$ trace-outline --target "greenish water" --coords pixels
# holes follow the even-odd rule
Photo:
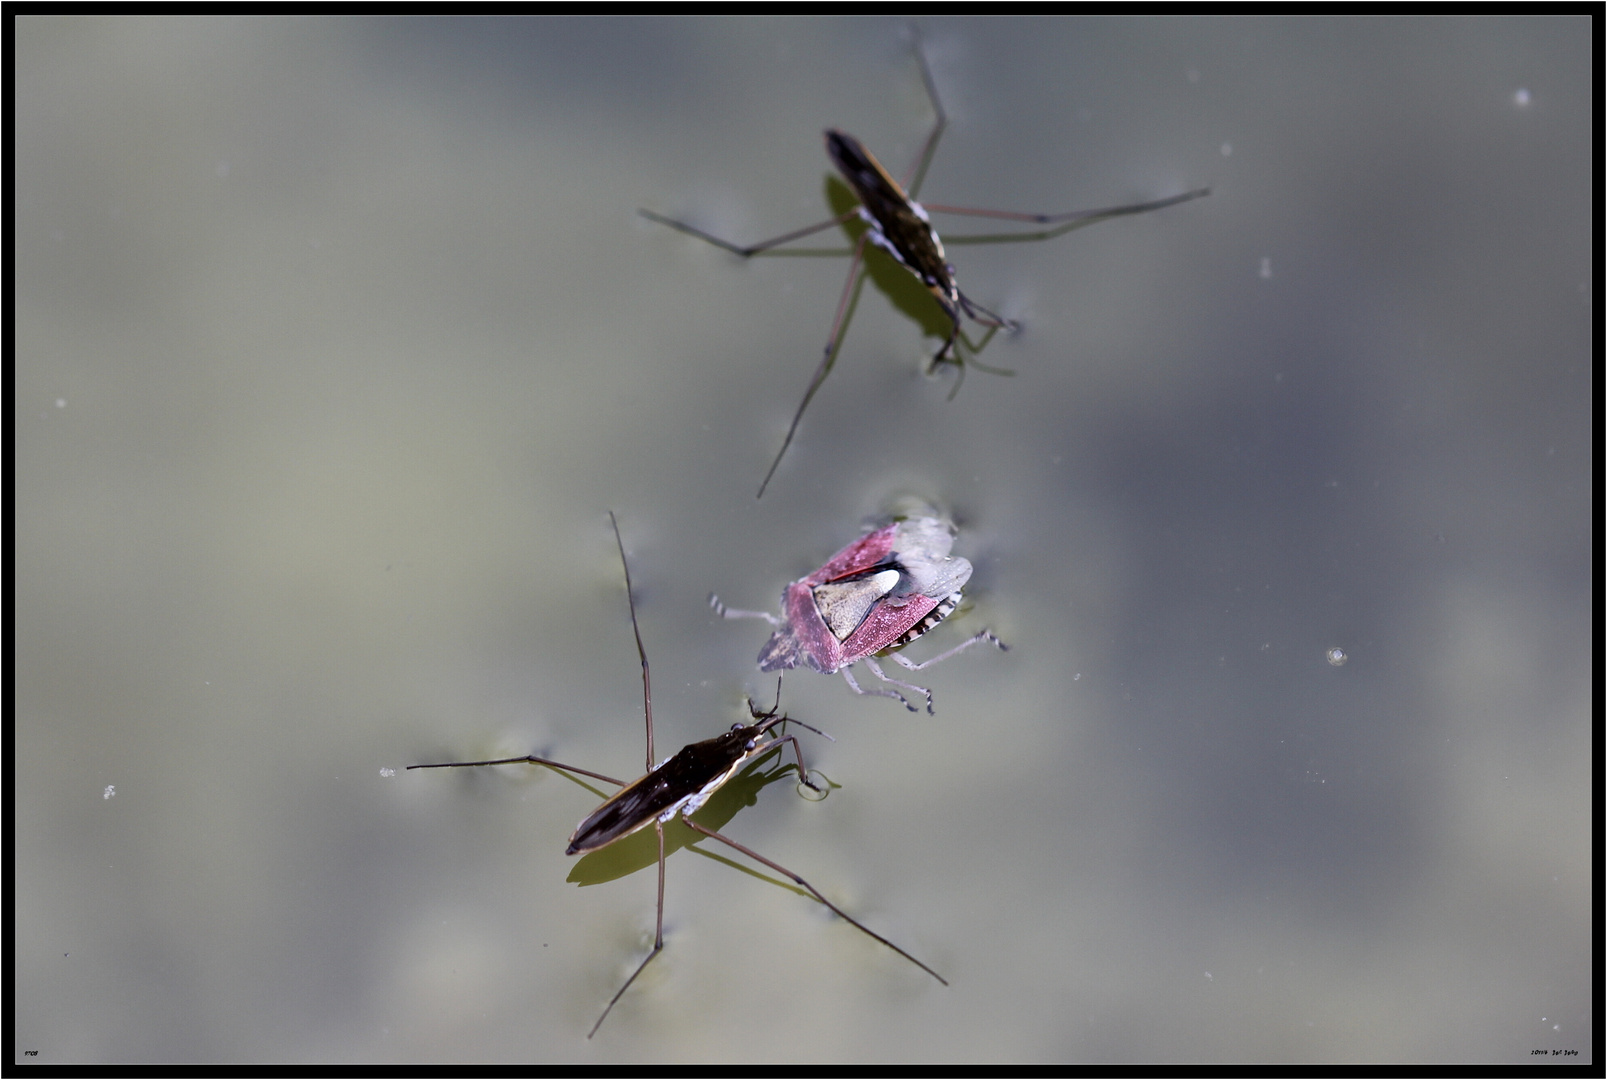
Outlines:
[[[840,125],[901,173],[931,122],[903,23],[872,20],[434,21],[21,19],[17,24],[14,453],[16,1038],[25,1061],[1051,1060],[1513,1061],[1592,1046],[1593,157],[1591,28],[1587,20],[931,21],[925,47],[951,120],[921,194],[935,203],[1058,212],[1213,187],[1211,198],[1037,244],[949,245],[967,294],[1025,326],[984,353],[1015,376],[923,377],[931,316],[867,284],[838,360],[763,502],[752,497],[822,348],[846,268],[841,257],[737,259],[634,216],[641,206],[750,242],[833,212],[820,129]],[[753,665],[767,629],[715,618],[705,596],[759,609],[902,499],[927,499],[956,517],[973,606],[909,650],[920,660],[989,625],[1012,651],[974,650],[917,676],[937,694],[932,718],[804,670],[788,675],[782,704],[838,741],[803,735],[810,764],[840,786],[817,804],[774,782],[722,825],[945,974],[948,990],[789,890],[683,851],[669,859],[665,949],[590,1043],[583,1034],[652,940],[653,870],[577,886],[563,843],[597,796],[545,772],[402,773],[410,763],[536,752],[624,778],[642,769],[640,681],[606,510],[619,513],[654,680],[659,756],[728,727],[774,687]]]

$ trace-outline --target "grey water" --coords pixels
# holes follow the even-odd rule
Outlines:
[[[939,204],[1055,212],[1213,189],[1211,197],[1035,243],[948,246],[965,291],[1023,326],[989,342],[982,359],[1015,374],[925,375],[934,309],[867,283],[837,359],[763,501],[753,495],[819,357],[848,265],[840,230],[749,263],[636,217],[643,207],[749,242],[830,216],[835,203],[820,130],[843,127],[901,174],[932,124],[906,23],[878,20],[20,19],[16,23],[13,442],[15,1040],[20,1062],[221,1061],[1584,1061],[1592,1051],[1595,266],[1593,37],[1590,20],[927,20],[920,33],[950,121],[920,195]],[[607,511],[620,515],[654,687],[659,756],[724,729],[775,689],[754,663],[768,628],[714,617],[705,597],[773,611],[782,588],[910,499],[951,514],[974,572],[963,611],[908,651],[919,660],[990,626],[1012,650],[973,649],[916,677],[936,693],[930,718],[806,670],[787,675],[782,705],[837,740],[800,733],[809,762],[838,786],[820,803],[773,782],[723,826],[946,975],[947,989],[795,893],[684,850],[669,858],[665,949],[590,1043],[584,1033],[652,940],[654,871],[577,885],[563,844],[598,797],[548,772],[403,773],[410,763],[535,752],[623,778],[643,770],[640,678]],[[1001,229],[933,215],[946,238]]]

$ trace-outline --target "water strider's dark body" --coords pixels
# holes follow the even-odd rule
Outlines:
[[[565,854],[573,855],[598,850],[655,822],[667,822],[679,814],[691,815],[759,749],[768,749],[773,743],[759,744],[759,739],[780,719],[770,717],[760,724],[737,725],[722,735],[688,745],[642,777],[618,791],[577,826]]]
[[[848,133],[833,128],[824,132],[828,155],[861,202],[860,215],[871,228],[870,240],[911,271],[929,290],[959,331],[963,302],[941,242],[924,209],[908,195],[864,145]]]

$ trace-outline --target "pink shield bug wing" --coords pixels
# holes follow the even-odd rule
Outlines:
[[[764,672],[806,665],[825,674],[841,672],[854,691],[892,697],[915,709],[903,695],[892,690],[862,691],[847,668],[862,659],[881,680],[924,694],[931,712],[930,691],[886,677],[874,655],[904,646],[930,630],[956,609],[973,570],[968,560],[950,554],[954,531],[948,523],[935,517],[912,517],[878,529],[844,548],[813,573],[789,585],[783,593],[781,618],[750,612],[729,612],[715,599],[716,610],[732,617],[766,617],[777,628],[757,658]],[[895,654],[893,659],[914,671],[984,639],[1003,647],[986,629],[957,648],[918,665]]]

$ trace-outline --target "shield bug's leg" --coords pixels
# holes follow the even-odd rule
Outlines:
[[[658,843],[658,884],[655,944],[652,950],[611,999],[588,1034],[588,1040],[594,1036],[614,1006],[630,986],[652,960],[662,951],[664,946],[662,929],[665,887],[665,859],[664,836],[662,823],[655,821]]]
[[[711,593],[709,597],[710,606],[721,618],[732,619],[761,619],[766,621],[774,627],[780,627],[783,621],[779,617],[766,612],[729,608],[720,600],[716,594]],[[778,703],[779,701],[779,685],[778,687]]]
[[[829,220],[786,233],[776,237],[747,246],[737,245],[685,223],[642,209],[638,211],[641,216],[705,241],[744,258],[749,258],[756,254],[835,226],[839,226],[853,219],[858,213],[857,208]]]
[[[887,675],[874,656],[862,657],[870,671],[880,679],[891,684],[924,695],[926,702],[926,711],[931,715],[935,715],[932,693],[930,689],[901,681]],[[891,691],[879,691],[883,694],[892,694],[905,701],[906,706],[912,711],[918,711],[908,701]]]
[[[970,638],[945,652],[919,663],[909,660],[901,653],[891,653],[891,658],[909,670],[918,671],[947,659],[981,642],[987,642],[996,646],[1001,651],[1008,651],[1009,646],[1002,642],[986,628]]]
[[[949,985],[945,979],[930,967],[886,938],[867,927],[835,905],[809,883],[799,875],[743,845],[699,824],[690,818],[683,818],[686,824],[694,830],[719,841],[794,881],[834,913],[864,933],[885,945],[929,974],[945,986]]]
[[[882,696],[891,698],[900,702],[911,712],[919,711],[901,694],[892,690],[866,690],[860,686],[851,673],[851,665],[845,665],[839,670],[851,688],[856,694],[864,696]],[[930,690],[904,683],[888,678],[875,663],[874,657],[862,657],[870,667],[872,671],[886,681],[926,695],[929,714],[932,710]]]
[[[648,662],[642,642],[634,608],[633,591],[626,556],[614,513],[610,510],[610,518],[622,561],[627,589],[627,597],[635,640],[638,650],[641,665],[644,688],[644,709],[646,730],[647,768],[650,772],[654,765],[654,736],[651,703],[650,675]]]
[[[859,272],[866,242],[871,234],[867,232],[861,236],[855,248],[853,257],[838,309],[821,360],[797,409],[778,453],[767,471],[756,497],[761,498],[791,442],[804,412],[834,363],[840,344],[846,316],[851,308],[851,298],[857,296],[857,286],[862,284],[864,279]]]

